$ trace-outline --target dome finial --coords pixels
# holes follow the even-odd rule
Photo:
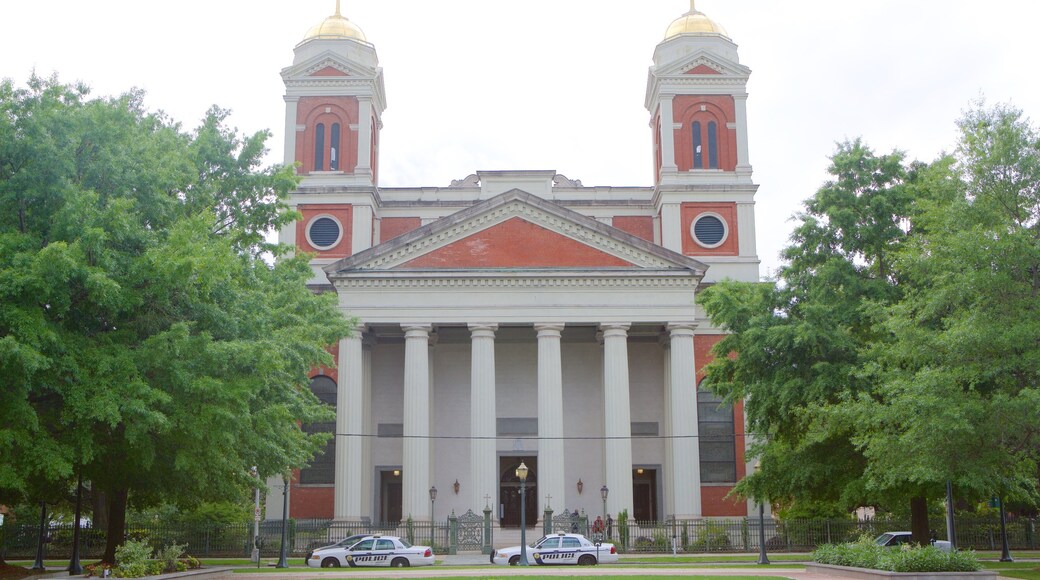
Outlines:
[[[341,16],[341,0],[336,0],[335,9],[335,16]],[[693,1],[694,0],[691,0],[691,6]]]
[[[695,0],[690,0],[690,13],[692,13],[697,12],[695,4]]]

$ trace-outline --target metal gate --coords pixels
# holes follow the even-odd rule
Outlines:
[[[484,545],[483,539],[484,531],[484,518],[469,509],[466,513],[458,517],[458,540],[457,549],[460,551],[481,551]]]

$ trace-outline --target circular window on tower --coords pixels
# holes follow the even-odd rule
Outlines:
[[[341,238],[342,230],[340,223],[333,217],[325,215],[314,218],[309,224],[307,228],[307,239],[311,246],[320,250],[325,250],[330,249],[338,244]]]
[[[714,213],[702,213],[696,217],[691,225],[691,234],[694,240],[702,247],[711,249],[721,246],[726,240],[728,236],[728,227],[725,220],[719,215]]]

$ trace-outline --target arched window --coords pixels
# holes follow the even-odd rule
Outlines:
[[[300,484],[333,484],[335,469],[335,449],[336,441],[334,436],[313,459],[310,467],[300,470]],[[336,404],[336,382],[326,375],[318,375],[313,378],[310,384],[310,389],[320,401],[335,408]],[[335,433],[335,422],[303,424],[301,429],[308,434],[324,432]]]
[[[324,169],[325,130],[324,124],[318,123],[315,129],[314,167],[314,171],[323,171]]]
[[[331,171],[336,171],[339,169],[340,145],[340,123],[334,123],[331,127],[330,144],[329,157],[330,161],[329,166]]]
[[[698,424],[701,483],[732,483],[736,481],[736,448],[733,409],[731,405],[723,404],[722,397],[702,388],[698,388]]]
[[[701,122],[693,122],[692,126],[693,164],[693,169],[698,169],[702,168],[703,162],[702,143]]]
[[[708,168],[713,169],[719,169],[718,143],[717,125],[713,120],[707,124],[708,158]]]

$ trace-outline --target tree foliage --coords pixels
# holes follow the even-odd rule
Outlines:
[[[788,502],[806,500],[838,501],[849,508],[915,498],[913,517],[925,515],[924,497],[937,495],[948,478],[969,499],[999,495],[1036,500],[1040,445],[1040,316],[1040,138],[1018,110],[1003,106],[988,108],[980,104],[960,119],[961,138],[955,155],[941,157],[931,164],[907,163],[899,153],[877,157],[858,141],[839,145],[830,169],[833,178],[806,202],[775,282],[760,284],[724,282],[702,292],[701,302],[711,320],[731,333],[717,345],[707,370],[710,387],[733,401],[744,398],[750,432],[758,433],[763,470],[738,486],[742,493]]]
[[[0,503],[55,499],[80,470],[93,487],[113,496],[113,511],[126,510],[122,497],[144,505],[163,499],[185,504],[236,498],[253,483],[250,466],[270,475],[305,464],[328,436],[303,434],[297,421],[328,420],[329,413],[306,388],[308,370],[331,361],[326,348],[348,332],[347,321],[336,311],[334,294],[314,294],[305,287],[311,273],[305,256],[287,257],[284,248],[264,242],[264,232],[297,218],[284,201],[296,181],[291,167],[260,169],[267,132],[244,137],[226,126],[227,111],[212,107],[198,129],[188,133],[162,115],[146,111],[139,91],[112,98],[91,98],[85,88],[33,77],[24,89],[0,82],[0,378],[3,382],[0,431]],[[272,265],[263,260],[265,254],[280,258]]]

